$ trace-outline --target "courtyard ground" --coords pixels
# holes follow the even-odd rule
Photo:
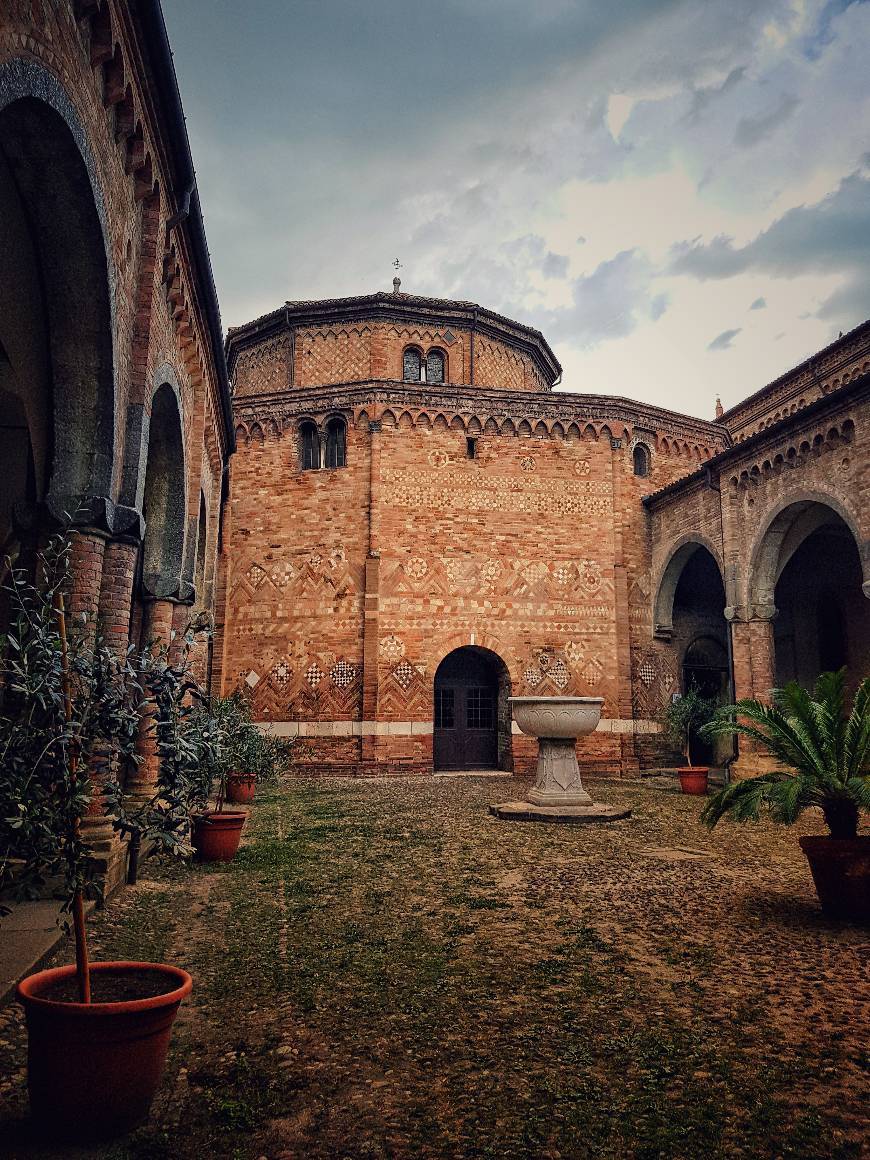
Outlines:
[[[176,1024],[167,1074],[149,1122],[126,1141],[94,1151],[40,1149],[26,1122],[24,1026],[15,1004],[0,1010],[0,1152],[4,1157],[237,1158],[397,1157],[482,1158],[860,1157],[868,1136],[868,932],[822,920],[796,833],[764,825],[704,831],[697,821],[703,801],[633,783],[593,783],[595,799],[632,805],[631,820],[592,828],[499,822],[487,816],[489,804],[517,795],[517,781],[442,779],[438,780],[291,782],[263,793],[251,816],[245,847],[229,866],[145,867],[145,881],[110,904],[93,922],[94,957],[155,959],[182,964],[194,975],[194,990]],[[800,832],[821,830],[811,818]]]

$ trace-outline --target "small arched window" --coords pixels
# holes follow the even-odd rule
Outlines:
[[[320,468],[320,439],[316,425],[310,421],[306,421],[301,424],[299,429],[300,451],[300,464],[301,470],[315,470]]]
[[[635,445],[633,452],[633,472],[636,477],[647,478],[650,474],[651,460],[649,448],[644,443],[639,443]]]
[[[421,354],[416,348],[408,347],[403,354],[403,381],[417,382],[421,381],[422,375],[422,365]]]
[[[445,378],[445,357],[442,351],[435,349],[428,352],[426,360],[426,381],[429,383],[443,383]]]
[[[346,429],[344,421],[336,417],[329,420],[327,425],[326,448],[326,461],[325,465],[327,469],[341,468],[346,466]]]

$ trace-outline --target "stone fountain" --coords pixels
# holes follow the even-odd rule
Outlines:
[[[595,802],[583,786],[575,750],[576,739],[594,731],[600,719],[603,698],[585,697],[510,697],[513,715],[522,733],[539,738],[539,751],[536,781],[526,800],[502,803],[491,807],[491,814],[504,819],[550,821],[575,823],[616,820],[630,816],[631,810]]]

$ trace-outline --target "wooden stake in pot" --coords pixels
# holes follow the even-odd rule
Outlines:
[[[82,889],[78,887],[73,894],[72,911],[75,942],[76,971],[80,1002],[87,1004],[91,1003],[90,968],[85,926]],[[57,591],[53,599],[61,647],[61,673],[66,723],[72,720],[72,705],[65,609],[62,592]],[[75,789],[78,769],[78,755],[75,742],[71,741],[69,749],[69,771],[71,787]],[[77,817],[73,824],[72,839],[76,843],[79,838],[79,821]]]

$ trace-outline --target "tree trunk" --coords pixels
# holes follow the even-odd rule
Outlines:
[[[857,835],[859,817],[857,805],[849,800],[835,800],[823,806],[823,813],[832,838],[839,839],[854,839]]]

